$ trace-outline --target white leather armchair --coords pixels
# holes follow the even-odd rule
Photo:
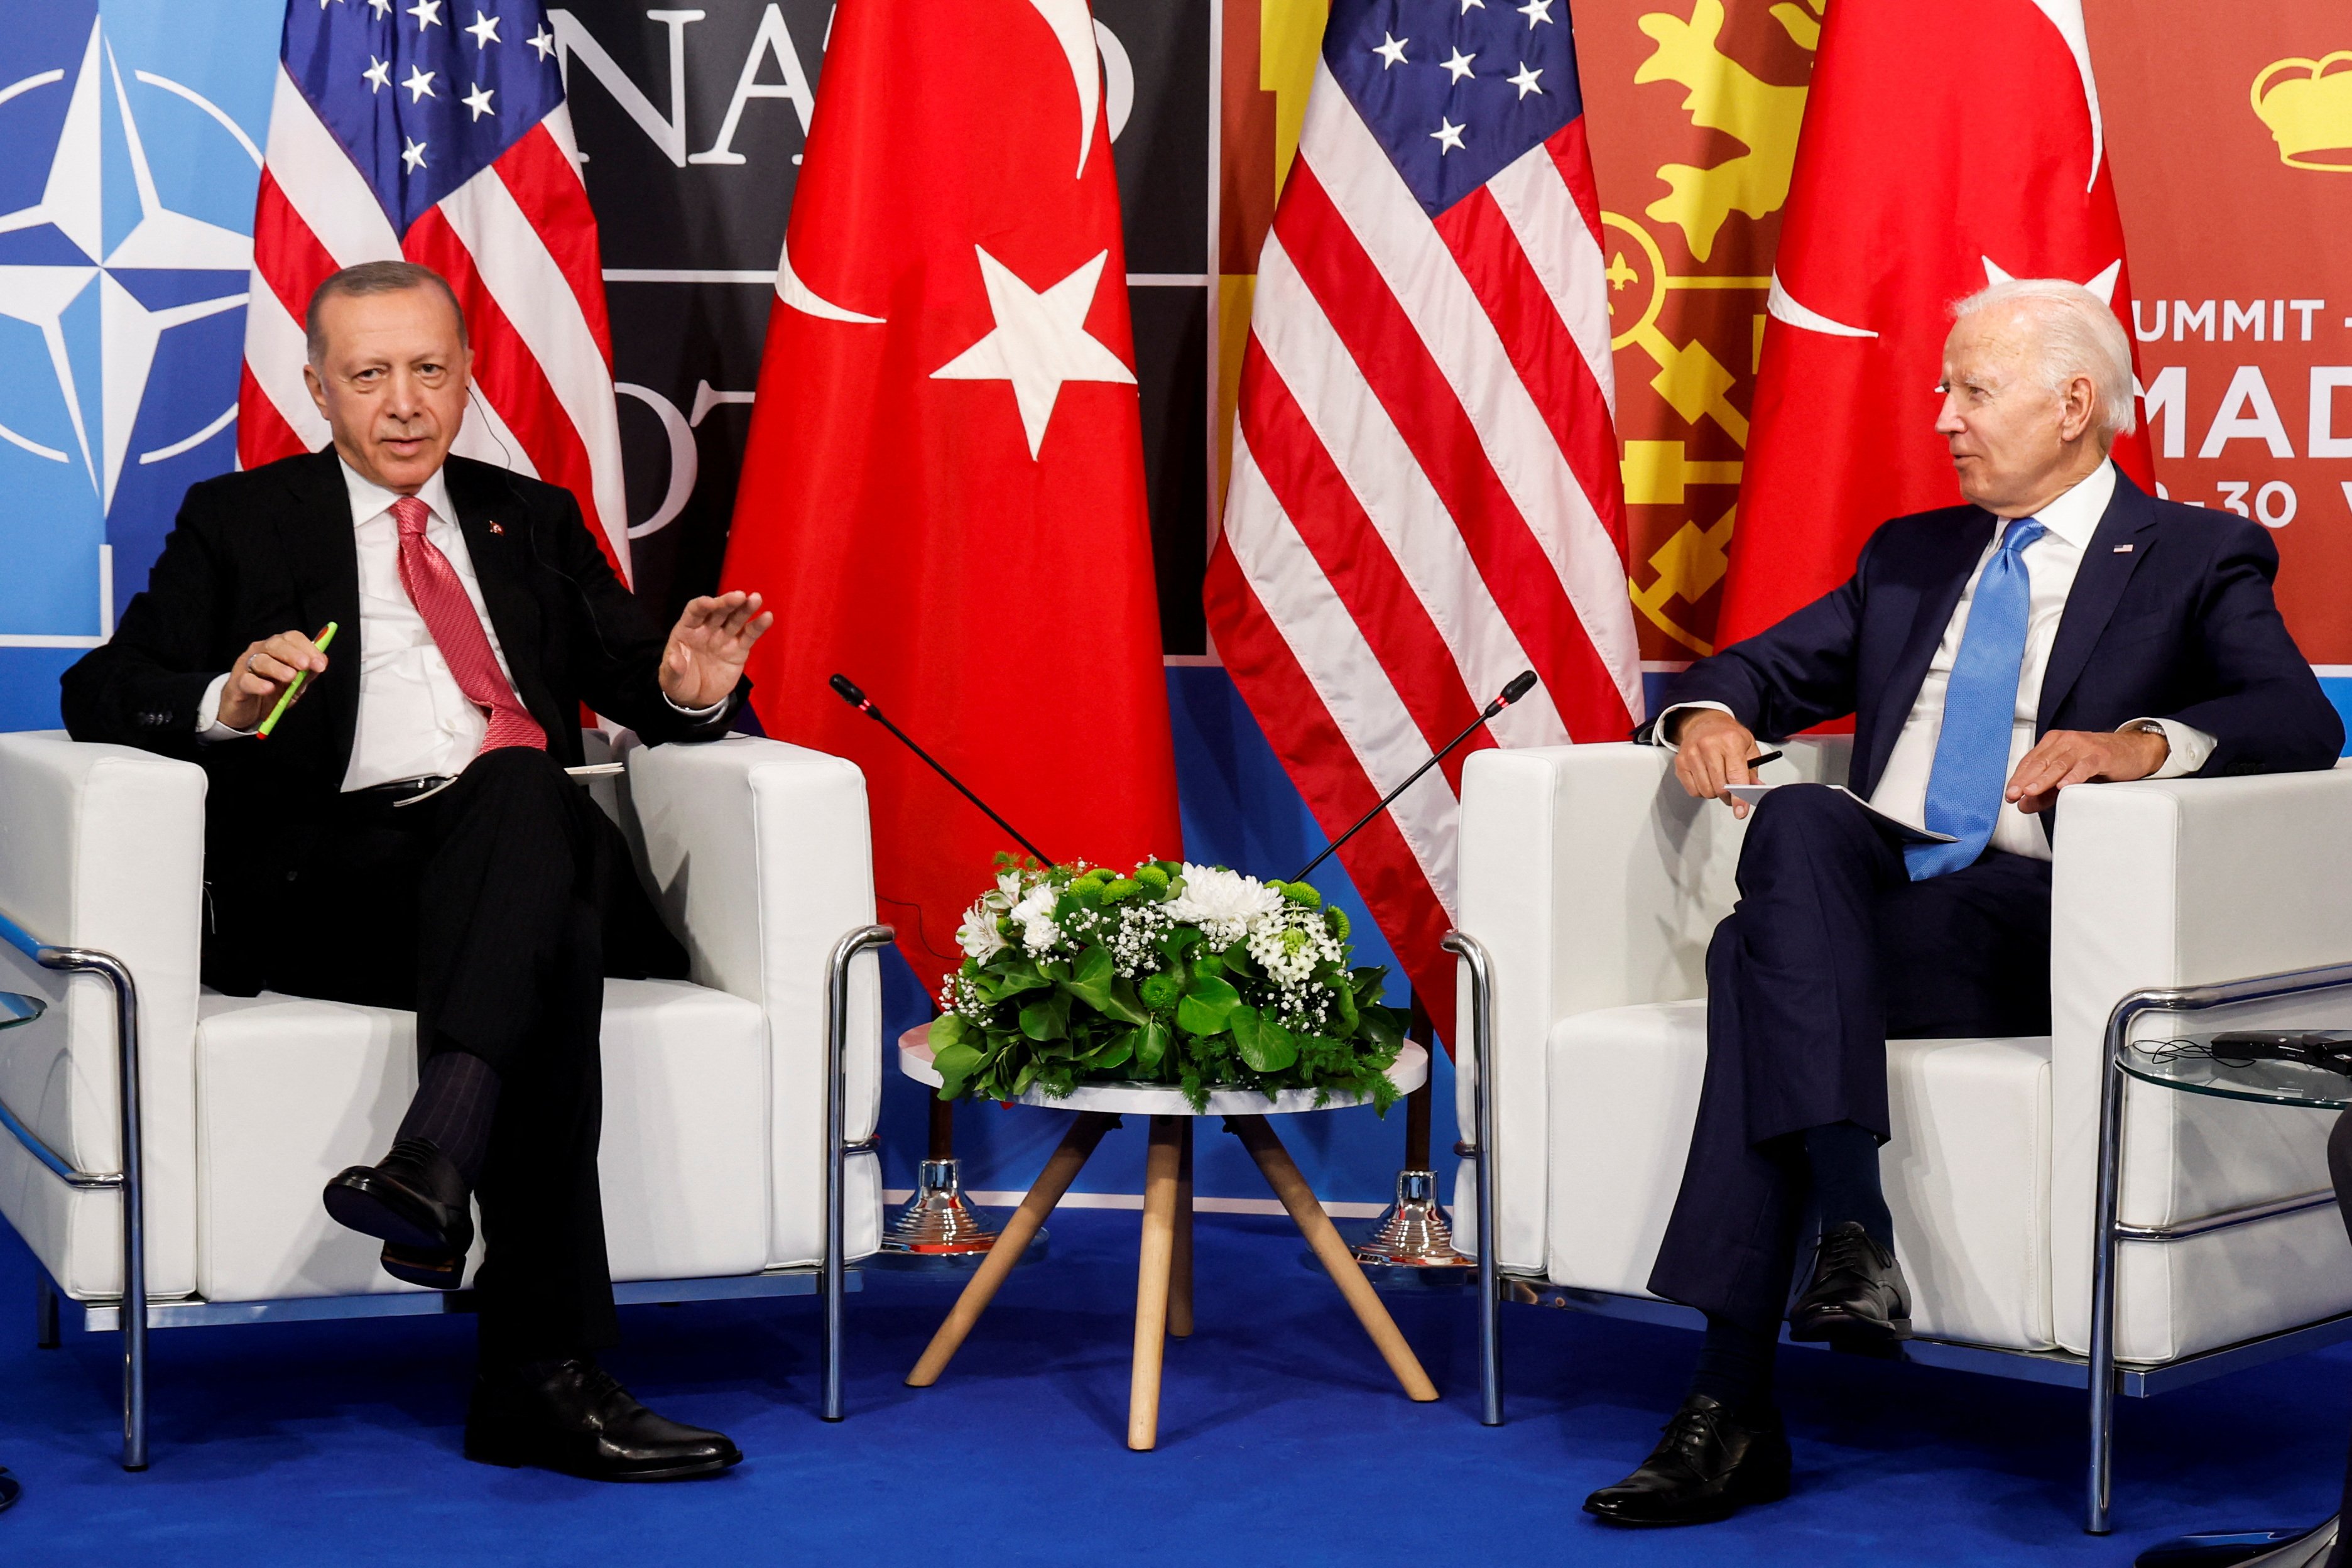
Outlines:
[[[2324,1150],[2332,1113],[2227,1101],[2138,1084],[2122,1097],[2110,1334],[2094,1310],[2102,1099],[2109,1080],[2108,1025],[2126,998],[2352,962],[2352,769],[2330,773],[2099,785],[2067,792],[2054,866],[2051,1037],[1889,1042],[1892,1132],[1881,1162],[1899,1251],[1915,1294],[1913,1358],[2042,1381],[2147,1394],[2352,1333],[2352,1253],[2333,1205]],[[1645,1284],[1679,1185],[1706,1062],[1704,955],[1715,924],[1729,910],[1743,825],[1720,805],[1688,799],[1661,749],[1624,744],[1477,753],[1464,773],[1459,927],[1487,972],[1489,1059],[1459,1077],[1461,1125],[1475,1128],[1478,1070],[1486,1072],[1494,1127],[1479,1154],[1493,1187],[1494,1260],[1517,1298],[1672,1321],[1698,1317],[1650,1298]],[[2348,968],[2239,988],[2268,994],[2217,1023],[2159,1010],[2117,1020],[2138,1040],[2251,1023],[2347,1024]],[[1842,781],[1851,742],[1792,741],[1766,779]],[[2094,1399],[2090,1528],[2105,1530],[2111,1394]],[[2238,993],[2191,991],[2158,999],[2158,1006],[2202,1006]],[[1474,1038],[1475,985],[1465,984],[1458,1038]],[[1456,1193],[1475,1213],[1474,1162]]]
[[[280,995],[226,997],[199,984],[205,774],[192,764],[45,731],[0,735],[0,984],[48,1003],[42,1017],[0,1037],[1,1211],[41,1263],[41,1332],[55,1343],[61,1295],[92,1329],[125,1328],[125,1467],[142,1468],[145,1327],[465,1310],[466,1300],[400,1284],[376,1267],[377,1243],[330,1223],[317,1194],[334,1172],[383,1152],[416,1084],[414,1015]],[[600,1166],[613,1277],[622,1302],[827,1293],[826,1416],[839,1418],[839,1306],[846,1260],[877,1249],[882,1192],[871,1142],[880,1094],[879,1009],[869,831],[862,775],[845,760],[741,735],[702,745],[641,748],[624,736],[626,774],[592,784],[637,848],[658,904],[690,952],[689,981],[608,981],[604,1018],[604,1114]]]

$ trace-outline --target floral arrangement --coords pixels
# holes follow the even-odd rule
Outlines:
[[[1386,1073],[1403,1044],[1403,1015],[1378,1002],[1385,970],[1349,968],[1349,920],[1306,883],[1265,882],[1222,868],[1146,860],[1125,873],[1082,864],[1048,868],[1000,855],[995,886],[971,904],[956,936],[967,958],[942,985],[941,1014],[929,1029],[942,1099],[1014,1099],[1035,1088],[1060,1098],[1082,1083],[1131,1082],[1178,1086],[1198,1110],[1212,1089],[1250,1088],[1272,1096],[1288,1088],[1369,1097],[1383,1114],[1397,1094]]]

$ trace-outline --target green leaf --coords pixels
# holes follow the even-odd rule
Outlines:
[[[1391,1055],[1400,1050],[1403,1042],[1403,1018],[1399,1010],[1377,1005],[1362,1008],[1359,1033],[1381,1050]]]
[[[960,1014],[949,1012],[933,1020],[929,1026],[928,1040],[935,1054],[950,1047],[956,1046],[965,1038],[968,1024],[967,1019]]]
[[[1231,984],[1205,970],[1208,960],[1203,959],[1178,1007],[1177,1025],[1187,1033],[1209,1037],[1223,1032],[1234,1011],[1242,1005],[1239,994]]]
[[[1156,1070],[1165,1058],[1172,1038],[1168,1022],[1154,1016],[1139,1029],[1134,1058],[1139,1068],[1146,1073]]]
[[[1084,1065],[1091,1068],[1105,1071],[1123,1066],[1132,1058],[1142,1029],[1130,1028],[1084,1058]]]
[[[1352,1036],[1360,1026],[1360,1012],[1352,988],[1344,983],[1329,986],[1328,990],[1342,1037]]]
[[[1024,1005],[1020,1011],[1020,1026],[1023,1034],[1032,1040],[1045,1041],[1066,1037],[1070,1001],[1066,994],[1057,994]]]
[[[1254,1070],[1265,1073],[1279,1072],[1297,1063],[1298,1053],[1297,1041],[1287,1029],[1248,1006],[1240,1006],[1232,1015],[1231,1026],[1240,1057]]]
[[[1038,970],[1035,964],[1024,955],[1013,959],[1003,966],[997,988],[1001,996],[1008,996],[1044,987],[1051,983]]]
[[[982,1051],[966,1045],[953,1044],[935,1050],[934,1064],[942,1079],[939,1093],[941,1100],[949,1101],[961,1097],[965,1093],[966,1081],[982,1064],[985,1058]]]
[[[1220,976],[1225,968],[1224,959],[1221,954],[1212,952],[1202,953],[1193,960],[1193,966],[1196,973],[1211,976]]]
[[[1067,978],[1060,982],[1062,991],[1098,1013],[1129,1025],[1141,1024],[1146,1012],[1139,1004],[1132,982],[1116,975],[1112,956],[1106,948],[1095,944],[1080,954]]]

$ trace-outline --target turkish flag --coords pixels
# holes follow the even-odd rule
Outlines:
[[[1960,500],[1945,441],[1934,432],[1942,352],[1953,302],[2004,277],[2061,278],[2088,284],[2130,329],[2128,270],[2079,0],[1913,0],[1902,5],[1832,5],[1822,25],[1768,307],[1749,444],[1717,635],[1726,643],[1761,630],[1844,581],[1868,535],[1885,519]],[[2153,494],[2153,471],[2143,435],[2119,440],[2115,454],[2125,471]]]
[[[1118,865],[1181,853],[1119,218],[1099,60],[1087,0],[972,0],[912,8],[878,0],[841,0],[790,219],[722,584],[765,594],[778,621],[752,655],[753,705],[765,733],[854,760],[868,782],[879,910],[916,972],[932,989],[962,957],[953,938],[963,909],[991,884],[993,853],[1020,847],[873,722],[826,689],[837,670],[1052,858]]]

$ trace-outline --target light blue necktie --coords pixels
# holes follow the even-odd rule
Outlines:
[[[2004,802],[2016,702],[2030,618],[2030,578],[2021,552],[2046,531],[2041,521],[2028,517],[2011,524],[1980,575],[1958,652],[1946,689],[1943,717],[1925,802],[1925,826],[1954,837],[1955,843],[1906,845],[1905,857],[1909,876],[1916,882],[1963,868],[1981,856]]]

